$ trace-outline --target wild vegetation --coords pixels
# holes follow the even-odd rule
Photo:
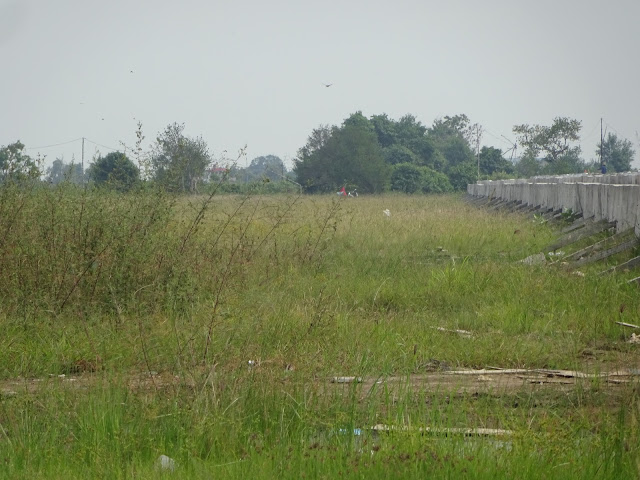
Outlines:
[[[612,383],[595,375],[561,384],[515,378],[509,388],[479,377],[470,385],[458,376],[446,383],[429,376],[466,368],[564,369],[595,373],[638,366],[637,345],[627,343],[629,333],[614,320],[633,320],[640,308],[636,286],[626,284],[624,276],[577,276],[563,269],[524,265],[517,260],[543,250],[556,236],[553,227],[523,215],[490,213],[465,204],[459,196],[277,196],[239,195],[181,196],[143,184],[128,191],[80,188],[66,181],[54,186],[18,181],[4,183],[0,191],[0,323],[3,333],[0,342],[0,478],[157,478],[161,473],[182,478],[320,477],[631,478],[638,475],[638,393],[634,379]],[[509,432],[472,438],[450,429],[483,427]],[[334,377],[360,377],[362,382],[332,383]],[[156,463],[161,454],[171,458],[165,470]],[[374,432],[376,423],[391,429]]]
[[[229,158],[224,150],[216,159],[202,137],[192,137],[184,134],[185,124],[172,123],[160,132],[147,151],[143,151],[142,124],[138,125],[136,145],[103,155],[98,152],[88,168],[56,158],[43,176],[48,183],[55,184],[65,181],[83,185],[87,183],[121,191],[131,190],[141,183],[154,185],[172,193],[190,194],[225,193],[327,193],[345,190],[366,193],[398,192],[407,194],[446,193],[465,190],[467,184],[483,179],[523,178],[537,175],[600,172],[605,165],[608,173],[629,171],[635,154],[630,141],[608,132],[596,146],[594,159],[586,159],[578,144],[582,128],[580,120],[563,117],[554,118],[550,126],[522,124],[513,126],[514,141],[508,150],[488,145],[485,132],[502,142],[512,142],[506,137],[492,134],[463,114],[437,118],[429,128],[409,113],[396,121],[385,114],[366,117],[359,111],[350,115],[338,126],[322,125],[313,130],[289,166],[276,155],[259,156],[246,163],[242,149],[237,158]],[[38,165],[24,153],[24,144],[17,142],[0,149],[0,179],[38,172]]]

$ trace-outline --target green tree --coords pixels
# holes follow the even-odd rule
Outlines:
[[[417,193],[443,193],[452,191],[453,188],[447,176],[428,167],[424,166],[419,166],[411,163],[400,164],[394,165],[391,177],[391,189],[397,191],[410,194]]]
[[[432,169],[428,167],[422,167],[423,171],[423,180],[422,189],[423,193],[445,193],[453,191],[454,189],[448,177],[443,173]]]
[[[467,141],[462,136],[450,136],[450,137],[442,141],[439,149],[445,158],[447,165],[450,168],[465,163],[475,163],[475,157]],[[476,167],[476,176],[477,174],[477,165]]]
[[[421,190],[423,182],[423,172],[421,168],[413,163],[401,163],[394,165],[391,177],[391,190],[411,194]]]
[[[397,142],[395,124],[385,113],[380,115],[373,115],[370,120],[373,125],[374,129],[379,145],[383,148],[389,147]]]
[[[325,146],[328,141],[332,136],[333,132],[337,130],[336,126],[330,127],[327,125],[320,125],[318,128],[314,129],[308,138],[306,144],[298,150],[298,159],[308,158]]]
[[[606,137],[602,143],[598,143],[596,154],[598,155],[602,154],[602,160],[607,166],[609,172],[622,172],[629,171],[635,154],[632,142],[626,139],[619,139],[616,134],[608,133]]]
[[[361,111],[357,111],[349,116],[348,118],[343,121],[343,127],[351,126],[356,127],[362,129],[371,133],[375,133],[375,129],[373,123],[363,115]]]
[[[29,179],[35,179],[39,177],[41,172],[37,163],[24,152],[25,146],[19,141],[0,148],[0,183],[10,181],[21,181]]]
[[[383,154],[375,135],[361,128],[353,126],[346,126],[339,129],[333,128],[329,137],[318,148],[317,133],[312,134],[309,143],[299,151],[299,158],[295,160],[294,170],[297,182],[303,186],[308,193],[315,193],[336,191],[343,186],[350,188],[356,188],[365,193],[378,193],[384,191],[388,185],[390,174],[389,166],[384,162]]]
[[[271,181],[276,181],[281,180],[285,177],[287,172],[283,161],[279,157],[272,155],[267,155],[254,158],[246,169],[246,176],[250,181],[258,179],[268,179]]]
[[[451,184],[455,190],[466,190],[468,184],[476,182],[477,178],[477,165],[473,162],[466,161],[449,167],[447,173],[447,175]]]
[[[402,164],[408,163],[416,165],[420,164],[419,157],[410,149],[402,145],[398,144],[394,144],[390,146],[383,149],[383,154],[386,162],[391,165]]]
[[[206,143],[201,137],[195,138],[188,137],[183,134],[184,124],[172,123],[158,136],[154,146],[151,161],[154,180],[170,191],[186,193],[192,193],[197,191],[197,184],[204,177],[206,169],[211,163],[211,158]]]
[[[541,171],[540,173],[544,175],[559,175],[583,173],[588,167],[584,161],[581,158],[579,154],[579,149],[571,149],[552,162],[543,162]]]
[[[510,161],[505,159],[502,154],[502,150],[497,148],[484,146],[481,150],[479,156],[481,174],[486,175],[492,175],[497,172],[503,172],[509,174],[514,172],[514,166]]]
[[[469,141],[473,134],[474,129],[479,130],[479,126],[470,124],[469,118],[463,114],[452,116],[446,116],[442,119],[436,119],[427,132],[427,137],[432,143],[436,151],[432,156],[433,160],[433,168],[446,173],[456,189],[461,189],[460,183],[466,175],[467,167],[459,166],[477,162]],[[475,177],[477,177],[477,164]],[[477,180],[474,176],[473,181]]]
[[[570,145],[573,142],[577,142],[580,138],[579,133],[582,126],[580,121],[564,117],[556,117],[551,126],[534,125],[532,126],[526,124],[513,126],[513,131],[517,136],[519,144],[525,147],[526,151],[536,158],[543,153],[545,161],[552,162],[557,161],[560,157],[569,153],[573,150],[573,154],[579,155],[580,152],[579,147]]]
[[[529,151],[522,156],[515,166],[515,170],[518,177],[523,178],[529,178],[540,174],[542,170],[542,166],[540,161],[534,156],[533,152]]]
[[[140,173],[138,168],[123,152],[112,152],[103,157],[99,157],[88,169],[88,176],[97,186],[102,186],[120,191],[127,191],[134,187],[139,181],[140,177]]]
[[[428,131],[430,136],[436,139],[446,139],[453,136],[458,136],[468,141],[471,127],[469,118],[464,113],[452,116],[446,116],[443,118],[439,118],[434,121],[432,126]]]

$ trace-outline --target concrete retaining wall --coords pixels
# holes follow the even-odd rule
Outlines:
[[[622,174],[544,176],[522,179],[490,181],[481,181],[467,186],[467,191],[471,196],[498,198],[508,201],[518,201],[532,207],[566,211],[570,210],[582,214],[584,218],[604,219],[617,222],[617,231],[635,228],[636,235],[640,237],[640,218],[638,214],[640,207],[640,173],[620,173]]]

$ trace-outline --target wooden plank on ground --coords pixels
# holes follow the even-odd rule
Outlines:
[[[638,239],[634,237],[633,239],[606,250],[600,252],[590,256],[584,257],[576,262],[575,261],[574,267],[578,268],[578,267],[598,261],[618,253],[628,250],[637,246],[638,244]]]
[[[615,227],[616,222],[609,222],[604,220],[599,222],[589,225],[577,231],[569,233],[552,244],[547,248],[550,250],[557,250],[557,249],[573,243],[584,238],[588,237]]]

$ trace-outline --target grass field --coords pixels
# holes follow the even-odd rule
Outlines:
[[[640,307],[637,286],[625,283],[630,274],[595,276],[603,264],[583,269],[584,277],[562,267],[528,266],[517,261],[542,250],[559,236],[558,229],[529,216],[491,212],[467,205],[460,196],[298,197],[237,196],[183,199],[149,191],[126,196],[62,188],[0,191],[0,327],[0,478],[520,478],[636,478],[640,471],[638,409],[639,346],[627,342],[631,332],[614,321],[636,323]],[[156,462],[165,454],[175,463],[163,470]],[[579,371],[585,375],[557,375],[554,370]],[[355,377],[357,381],[339,384],[334,377]],[[518,369],[511,374],[493,373],[498,369]]]

